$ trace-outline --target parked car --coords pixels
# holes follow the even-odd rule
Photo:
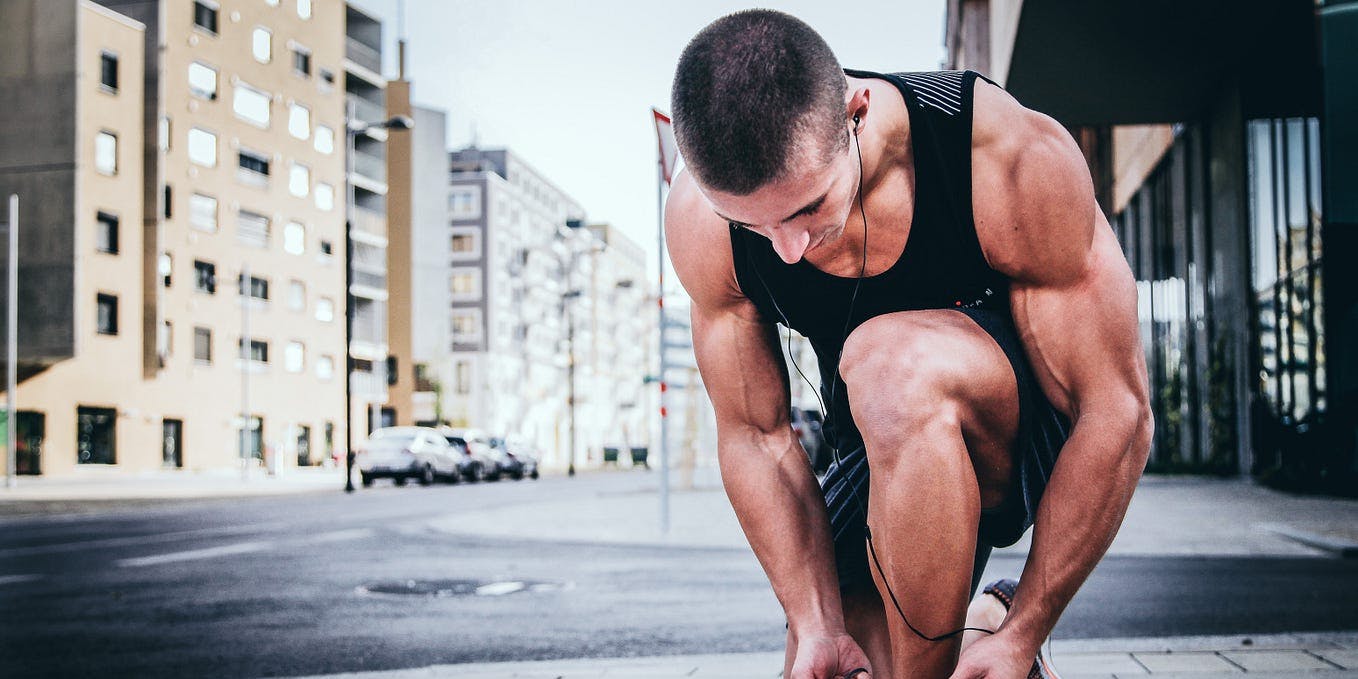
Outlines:
[[[457,451],[457,464],[460,476],[471,483],[498,478],[499,471],[492,453],[487,436],[482,431],[474,429],[444,428],[439,431],[448,444]]]
[[[807,455],[813,470],[817,474],[822,474],[827,470],[832,458],[832,452],[822,433],[822,423],[820,411],[815,410],[792,408],[791,413],[791,421],[793,430],[800,440]]]
[[[362,486],[369,487],[377,478],[392,478],[396,485],[403,485],[410,479],[416,479],[423,485],[429,485],[440,479],[453,479],[458,473],[457,461],[444,437],[432,428],[404,426],[380,428],[371,433],[356,455],[355,466],[359,468]]]
[[[489,440],[498,468],[498,475],[505,475],[515,480],[520,480],[527,476],[534,479],[539,478],[537,457],[533,453],[533,449],[523,442],[497,437]]]

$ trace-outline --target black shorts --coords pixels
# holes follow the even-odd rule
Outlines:
[[[992,547],[1007,547],[1018,541],[1035,520],[1037,509],[1058,455],[1069,434],[1071,426],[1068,418],[1052,406],[1037,384],[1010,316],[997,310],[955,309],[974,319],[1000,346],[1008,358],[1015,373],[1019,400],[1019,418],[1014,451],[1017,473],[1015,486],[1000,505],[982,510],[977,531],[978,542],[972,580],[973,596]],[[864,448],[859,444],[849,452],[842,452],[838,461],[832,461],[820,485],[829,513],[841,591],[856,583],[872,583],[864,531],[864,518],[859,503],[865,508],[868,503],[869,471]],[[874,535],[874,546],[880,549],[884,538]]]

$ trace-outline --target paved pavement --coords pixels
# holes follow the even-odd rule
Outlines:
[[[1147,477],[1140,485],[1110,554],[1140,556],[1268,556],[1335,558],[1358,556],[1358,501],[1293,495],[1262,488],[1248,481],[1179,477]],[[649,474],[653,477],[625,490],[599,492],[587,501],[541,501],[460,512],[455,519],[433,521],[433,528],[450,534],[597,543],[727,547],[747,546],[714,469],[699,469],[690,488],[671,491],[669,531],[662,532],[657,472],[581,472],[585,474]],[[1054,641],[1051,655],[1066,679],[1145,676],[1210,678],[1247,673],[1260,677],[1358,678],[1358,631],[1335,632],[1257,636],[1146,638]],[[0,489],[0,513],[80,504],[82,500],[128,501],[331,490],[343,480],[338,470],[305,471],[279,478],[260,476],[244,483],[236,476],[157,474],[132,479],[110,478],[63,480],[22,479],[18,489]],[[777,677],[781,669],[781,653],[730,654],[443,665],[419,669],[339,675],[377,679],[528,677]],[[1028,547],[1027,539],[995,555],[1024,556]]]

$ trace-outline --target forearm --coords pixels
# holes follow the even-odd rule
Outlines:
[[[719,460],[726,492],[748,541],[766,573],[776,596],[785,610],[791,631],[796,635],[812,630],[843,631],[844,625],[828,520],[820,491],[800,444],[790,433],[786,436],[724,436],[719,444]]]
[[[1035,652],[1049,634],[1067,605],[1109,548],[1122,522],[1145,465],[1152,431],[1149,416],[1131,423],[1116,418],[1089,416],[1078,421],[1060,454],[1036,515],[1031,546],[1012,610],[1001,629]]]

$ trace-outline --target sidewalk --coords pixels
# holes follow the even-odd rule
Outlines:
[[[223,471],[158,470],[135,473],[99,469],[83,470],[75,475],[57,478],[18,476],[14,488],[0,487],[0,515],[19,510],[27,512],[58,510],[62,507],[92,501],[97,502],[219,498],[329,491],[343,488],[344,469],[317,467],[288,470],[273,477],[261,468],[253,468],[244,480],[239,470]]]
[[[1262,487],[1248,480],[1193,477],[1146,476],[1139,485],[1121,529],[1108,553],[1117,555],[1306,556],[1358,556],[1358,500],[1288,494]],[[749,548],[715,470],[698,469],[692,490],[673,489],[670,494],[670,529],[662,534],[657,474],[622,472],[588,502],[553,502],[529,503],[447,515],[430,521],[432,528],[450,533],[562,541],[623,543],[688,547]],[[1027,554],[1032,531],[1020,542],[995,554]],[[591,472],[589,476],[614,476],[609,472]]]
[[[1190,637],[1159,639],[1084,640],[1052,643],[1051,656],[1063,679],[1117,679],[1147,676],[1169,679],[1222,679],[1247,674],[1260,679],[1358,679],[1358,632],[1260,636],[1249,639],[1246,645],[1244,637]],[[712,655],[664,656],[639,658],[585,659],[445,665],[405,670],[329,675],[330,679],[456,679],[676,679],[688,677],[703,679],[774,679],[781,677],[783,654],[779,652]]]

